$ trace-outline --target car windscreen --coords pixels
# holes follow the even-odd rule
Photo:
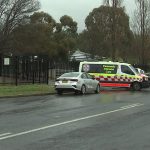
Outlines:
[[[82,72],[95,73],[110,74],[116,74],[117,72],[118,65],[110,64],[83,64],[82,67]]]
[[[80,73],[74,72],[70,72],[72,73],[66,73],[60,76],[61,77],[78,77]]]
[[[137,74],[138,73],[139,73],[137,68],[134,68]]]
[[[131,64],[130,67],[135,73],[139,74],[139,72],[137,68],[134,68]]]

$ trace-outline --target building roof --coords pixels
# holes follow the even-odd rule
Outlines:
[[[70,60],[73,60],[74,59],[78,61],[91,60],[91,54],[83,52],[79,50],[77,50],[70,56]]]

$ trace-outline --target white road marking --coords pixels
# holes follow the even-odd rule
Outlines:
[[[98,114],[93,115],[80,118],[79,118],[72,120],[64,122],[51,125],[45,126],[43,127],[30,130],[18,133],[9,135],[2,137],[0,137],[0,140],[2,140],[15,137],[31,133],[43,130],[50,128],[56,127],[58,126],[65,125],[67,124],[76,122],[84,120],[93,118],[97,117],[102,116],[113,113],[125,110],[135,107],[138,107],[143,105],[145,104],[132,104],[134,105],[130,105],[122,107],[119,109],[114,110]]]
[[[137,106],[141,106],[145,104],[137,103],[135,104],[129,105],[121,107],[122,108],[131,108]]]
[[[2,133],[4,134],[0,134],[0,137],[12,134],[10,133]]]

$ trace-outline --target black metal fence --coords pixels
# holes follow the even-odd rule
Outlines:
[[[78,62],[53,62],[46,57],[44,56],[16,56],[12,57],[4,56],[0,58],[0,84],[13,84],[17,85],[19,84],[30,83],[34,84],[35,83],[43,83],[48,84],[50,80],[54,80],[60,75],[66,72],[73,71],[78,71]]]
[[[32,56],[24,56],[6,57],[6,56],[1,58],[0,76],[0,83],[3,84],[14,84],[18,85],[20,83],[41,83],[48,83],[48,62],[49,62],[48,59],[42,57]]]

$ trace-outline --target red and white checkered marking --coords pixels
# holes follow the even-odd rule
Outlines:
[[[106,81],[110,82],[108,81],[113,82],[132,82],[137,81],[142,82],[142,79],[138,78],[133,77],[135,78],[130,77],[120,76],[99,76],[99,78],[97,78],[99,81],[103,81],[108,82]]]

